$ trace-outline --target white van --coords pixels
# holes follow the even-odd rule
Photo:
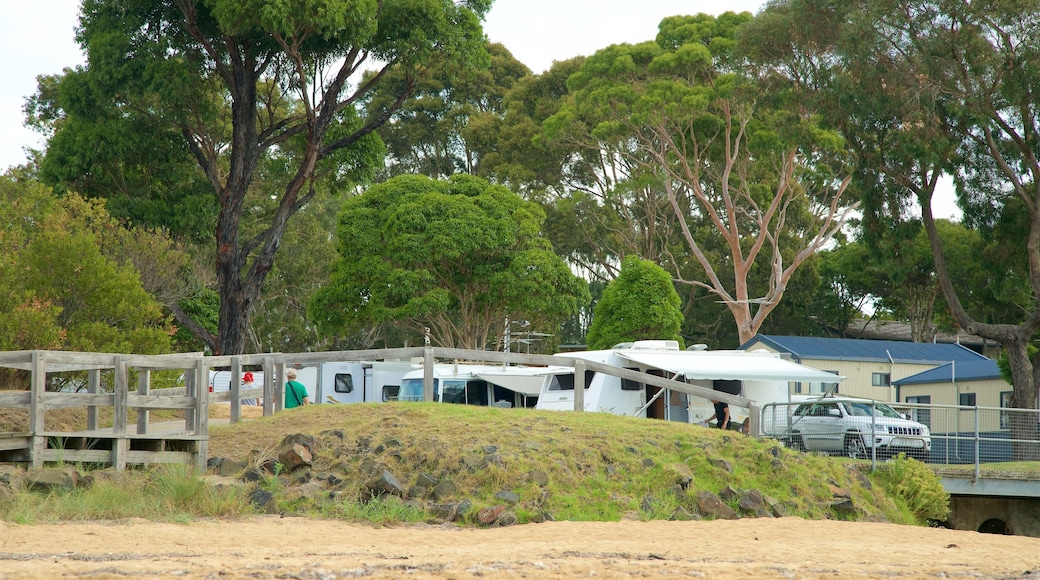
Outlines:
[[[532,408],[536,405],[546,373],[572,371],[568,368],[439,363],[434,365],[434,401],[484,406]],[[402,377],[399,401],[424,401],[424,368],[417,368]]]

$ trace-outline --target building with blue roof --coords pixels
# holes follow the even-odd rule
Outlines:
[[[905,402],[938,405],[978,406],[995,408],[1008,406],[1013,388],[1002,376],[996,361],[989,359],[982,361],[952,362],[903,378],[893,381],[899,393],[900,399]]]
[[[759,335],[740,347],[744,350],[762,349],[781,354],[800,364],[846,377],[841,383],[792,383],[791,389],[793,394],[812,394],[830,391],[846,396],[859,397],[897,403],[902,397],[896,385],[900,380],[951,364],[961,368],[967,364],[993,362],[992,360],[959,344],[929,343],[917,343],[901,341]]]

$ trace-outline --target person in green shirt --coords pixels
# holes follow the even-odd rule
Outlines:
[[[285,403],[284,408],[289,409],[310,404],[306,388],[303,384],[296,381],[297,375],[295,369],[289,369],[286,373],[287,381],[285,385]]]

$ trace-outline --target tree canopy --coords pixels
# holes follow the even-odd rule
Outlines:
[[[85,0],[76,37],[87,54],[87,66],[44,80],[30,112],[53,135],[43,163],[53,177],[74,186],[106,182],[98,191],[118,191],[120,178],[129,177],[121,196],[128,214],[172,222],[176,214],[197,212],[206,230],[214,232],[216,290],[220,299],[218,331],[213,333],[176,303],[168,304],[183,326],[190,328],[214,353],[231,354],[243,351],[248,318],[273,263],[289,218],[310,202],[324,179],[354,185],[370,177],[381,160],[382,150],[374,131],[388,120],[434,63],[452,62],[461,67],[481,65],[486,57],[480,21],[491,0],[322,0],[256,3],[243,0]],[[362,111],[358,104],[393,69],[402,80],[381,109]],[[79,151],[87,158],[68,167],[72,174],[56,169]],[[358,76],[366,64],[379,68],[358,83]],[[251,220],[259,226],[248,234],[242,226]],[[194,201],[204,190],[209,201]]]
[[[153,354],[170,352],[174,326],[162,313],[162,305],[145,290],[134,263],[115,259],[104,251],[120,242],[111,238],[131,235],[117,224],[97,202],[91,202],[74,195],[58,200],[44,186],[7,174],[0,177],[0,350],[44,349]]]
[[[327,330],[345,333],[369,325],[392,323],[420,338],[428,327],[432,343],[444,346],[481,349],[495,345],[502,336],[506,320],[528,320],[531,330],[555,332],[561,322],[589,301],[588,288],[551,249],[539,230],[545,217],[539,207],[501,186],[496,186],[474,176],[458,174],[443,182],[416,175],[395,177],[344,203],[336,235],[338,255],[328,286],[319,291],[309,306],[310,316]]]
[[[608,284],[596,306],[594,316],[588,333],[587,342],[589,350],[608,349],[619,343],[640,340],[681,340],[680,332],[683,320],[679,297],[667,272],[652,262],[630,255],[622,263],[619,276]]]
[[[716,17],[704,15],[663,19],[656,41],[607,47],[588,58],[568,81],[571,100],[544,123],[551,138],[578,141],[598,153],[601,169],[590,172],[605,186],[597,203],[616,208],[629,227],[631,250],[664,266],[682,283],[706,290],[730,310],[741,343],[750,339],[782,299],[795,271],[838,232],[856,204],[843,196],[850,180],[843,139],[827,129],[782,86],[767,86],[750,74],[736,49],[736,32],[752,15],[728,13]]]
[[[868,235],[881,237],[905,220],[904,206],[917,203],[934,262],[937,282],[958,326],[973,334],[997,341],[1006,349],[1014,380],[1013,407],[1036,409],[1040,367],[1026,349],[1040,328],[1040,180],[1038,151],[1040,102],[1034,87],[1040,85],[1040,71],[1033,64],[1040,53],[1040,3],[1011,1],[976,3],[918,0],[892,0],[837,3],[813,0],[786,0],[773,3],[748,31],[749,45],[760,59],[771,64],[773,73],[799,83],[805,100],[814,100],[843,135],[858,156]],[[1022,257],[1005,260],[1005,265],[1020,264],[1026,268],[1019,273],[1030,296],[998,320],[989,319],[993,312],[973,305],[957,287],[944,241],[932,213],[931,203],[941,176],[952,174],[966,221],[986,236],[994,236],[999,220],[1018,220],[1023,244],[1005,250]],[[1035,439],[1036,421],[1012,423],[1013,439]]]

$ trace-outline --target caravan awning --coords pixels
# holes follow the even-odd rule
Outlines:
[[[481,372],[477,374],[479,378],[495,385],[529,396],[538,396],[546,374],[572,373],[573,369],[568,367],[558,366],[550,367],[508,367],[500,372],[494,371]]]
[[[714,379],[756,381],[771,381],[836,383],[842,381],[844,377],[815,369],[783,359],[771,353],[761,353],[742,351],[715,352],[709,351],[648,352],[630,351],[617,351],[619,355],[640,365],[664,370],[683,375],[688,379]]]

